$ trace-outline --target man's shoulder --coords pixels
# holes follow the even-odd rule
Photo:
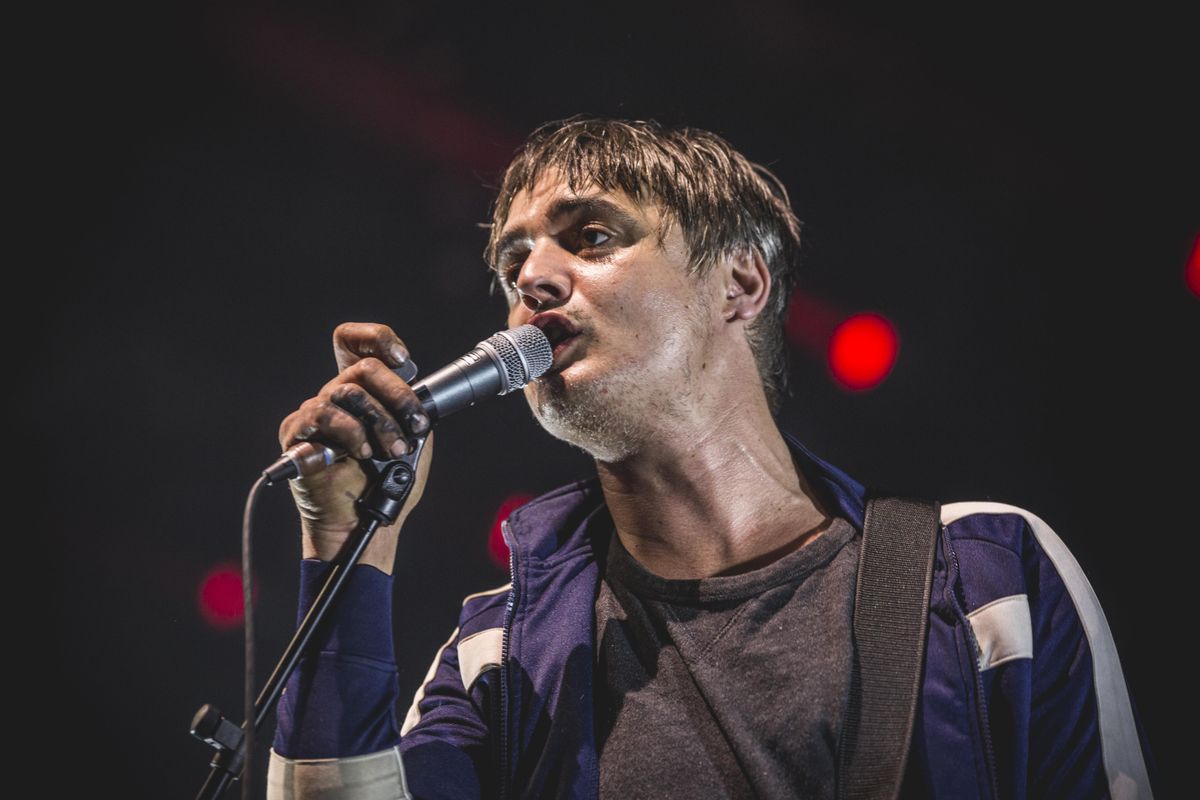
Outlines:
[[[507,604],[512,583],[507,583],[501,586],[469,594],[463,600],[458,622],[458,639],[465,639],[487,630],[500,628],[503,624]]]
[[[1057,618],[1056,627],[1068,624],[1077,627],[1093,618],[1103,618],[1098,599],[1080,564],[1066,544],[1046,521],[1027,509],[1010,504],[988,501],[945,503],[940,507],[941,521],[946,533],[955,580],[967,617],[976,628],[986,627],[993,635],[1000,625],[1024,629],[1025,652],[1032,644],[1031,618],[1035,621],[1052,616]]]
[[[1038,545],[1062,545],[1061,541],[1050,525],[1035,513],[1023,507],[995,501],[960,501],[940,504],[940,521],[952,543],[977,541],[1021,557],[1026,556]]]
[[[598,477],[589,477],[568,483],[537,496],[512,512],[502,527],[507,546],[512,550],[515,561],[522,564],[531,561],[546,562],[570,555],[590,546],[588,531],[591,524],[601,515],[608,514]]]

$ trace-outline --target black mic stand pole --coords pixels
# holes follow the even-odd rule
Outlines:
[[[254,736],[272,709],[318,627],[339,598],[352,566],[356,564],[378,528],[395,522],[415,484],[417,467],[428,433],[416,439],[412,452],[400,458],[385,460],[370,459],[360,462],[368,474],[368,485],[362,496],[356,501],[359,523],[333,561],[325,582],[256,700],[252,724],[247,720],[239,727],[228,721],[214,705],[206,704],[198,710],[191,723],[191,733],[216,749],[209,775],[197,796],[197,800],[220,798],[231,782],[241,777],[247,735]]]

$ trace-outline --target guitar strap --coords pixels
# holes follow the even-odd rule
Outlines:
[[[867,501],[857,580],[853,621],[855,660],[851,676],[850,695],[839,748],[838,793],[839,800],[894,800],[899,794],[907,760],[921,684],[936,541],[940,530],[940,510],[937,503],[882,496]]]

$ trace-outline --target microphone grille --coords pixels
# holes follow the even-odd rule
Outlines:
[[[553,363],[553,350],[548,339],[541,329],[531,324],[526,324],[516,328],[496,333],[484,342],[492,347],[500,359],[504,373],[506,387],[502,394],[521,388],[530,381],[545,374]]]

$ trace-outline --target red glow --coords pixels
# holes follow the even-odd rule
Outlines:
[[[211,568],[201,582],[197,596],[199,610],[205,621],[212,627],[222,629],[241,626],[244,616],[244,608],[241,570],[239,565],[224,563]]]
[[[830,369],[836,380],[844,387],[853,391],[862,391],[876,387],[887,377],[896,363],[899,345],[897,334],[892,324],[883,316],[873,313],[859,313],[845,320],[837,327],[829,341],[828,356]]]
[[[505,163],[522,138],[498,127],[495,115],[483,114],[448,93],[421,89],[422,77],[385,58],[301,11],[276,8],[264,13],[232,4],[218,17],[226,47],[221,49],[296,100],[315,109],[322,117],[357,127],[383,141],[396,144],[423,158],[434,160],[465,172],[490,174]]]
[[[495,563],[507,570],[509,565],[509,549],[503,538],[501,526],[503,521],[507,519],[512,512],[533,498],[533,495],[525,493],[516,493],[505,498],[497,509],[491,529],[488,542],[489,554]]]
[[[789,300],[787,319],[785,325],[785,335],[790,344],[797,349],[819,357],[825,352],[828,342],[842,314],[822,299],[795,289]]]
[[[1200,298],[1200,235],[1198,235],[1194,241],[1192,251],[1185,270],[1185,280],[1190,290]]]

